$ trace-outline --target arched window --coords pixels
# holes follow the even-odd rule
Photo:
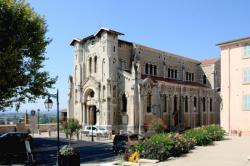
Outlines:
[[[170,78],[171,74],[170,75],[171,72],[169,67],[168,70],[168,78]]]
[[[74,74],[75,84],[76,86],[77,78],[77,66],[75,66],[75,73]]]
[[[102,82],[104,78],[104,73],[105,75],[104,71],[104,67],[105,59],[103,57],[102,64]]]
[[[148,93],[147,98],[147,112],[151,112],[151,95],[152,94]]]
[[[79,102],[78,101],[78,98],[77,89],[75,89],[75,103]]]
[[[157,75],[157,67],[158,66],[154,65],[154,75]]]
[[[167,112],[167,97],[168,96],[164,95],[164,107],[163,112]]]
[[[145,66],[145,74],[148,74],[148,69],[149,65],[147,63]]]
[[[185,112],[188,112],[188,96],[186,96],[185,99]]]
[[[175,70],[171,69],[171,78],[174,78],[174,71]]]
[[[92,69],[92,58],[90,56],[89,61],[89,72],[91,75]]]
[[[177,70],[175,70],[174,73],[174,78],[177,79]]]
[[[177,96],[175,94],[174,99],[174,112],[178,111],[177,110]]]
[[[174,99],[174,111],[172,115],[174,122],[174,126],[178,125],[179,118],[178,117],[177,103],[177,97],[175,94]]]
[[[95,56],[94,59],[94,71],[96,74],[97,70],[97,56]]]
[[[125,94],[123,94],[122,97],[122,112],[127,112],[127,99]]]
[[[105,99],[105,86],[103,86],[103,99]]]
[[[194,97],[194,112],[196,112],[197,104],[197,99],[198,98]]]
[[[150,75],[154,74],[153,73],[153,66],[154,65],[150,64]]]
[[[207,111],[206,110],[206,109],[205,96],[204,98],[203,96],[202,100],[203,108],[203,112]]]
[[[212,109],[213,105],[213,101],[211,97],[210,99],[210,112],[212,112],[213,108]]]
[[[206,75],[203,75],[203,84],[206,84],[207,83],[207,79]]]
[[[116,85],[114,85],[113,88],[113,96],[115,99],[116,95]]]

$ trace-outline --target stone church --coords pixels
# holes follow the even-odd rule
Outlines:
[[[154,121],[161,119],[167,129],[173,130],[191,128],[203,125],[219,123],[220,101],[221,101],[219,93],[220,89],[220,59],[209,59],[202,61],[195,60],[168,52],[159,50],[131,42],[119,39],[122,33],[106,28],[101,28],[94,34],[82,39],[73,39],[70,45],[74,48],[74,63],[72,75],[69,76],[69,81],[68,118],[76,118],[83,126],[91,124],[102,126],[117,132],[121,130],[133,132],[141,132],[145,126],[149,126]]]

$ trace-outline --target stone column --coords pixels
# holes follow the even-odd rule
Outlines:
[[[82,107],[81,112],[81,119],[82,127],[85,123],[85,104],[83,103],[81,103],[81,109]]]
[[[83,125],[86,125],[87,123],[87,108],[86,103],[84,103],[84,107],[83,114],[84,114],[83,119],[84,117],[83,121]]]
[[[87,120],[86,118],[87,122],[87,125],[91,124],[90,123],[90,121],[89,116],[90,118],[89,111],[89,106],[85,107],[88,108],[86,110],[87,116]]]
[[[167,100],[167,105],[168,119],[168,126],[170,130],[171,126],[171,122],[172,116],[171,117],[172,113],[171,108],[172,100],[170,98],[171,95],[168,95]]]
[[[188,99],[189,103],[188,102],[189,109],[188,107],[189,111],[189,124],[190,128],[192,128],[192,124],[193,118],[192,120],[193,106],[193,97],[191,96],[189,96],[189,101]]]
[[[210,104],[209,97],[206,98],[207,108],[207,125],[209,125],[210,121]]]
[[[179,107],[179,111],[178,116],[179,114],[178,118],[180,118],[178,120],[179,126],[181,126],[179,125],[183,123],[183,119],[184,107],[184,99],[182,95],[181,95],[178,97],[179,105],[180,103]]]
[[[139,106],[139,132],[140,136],[142,133],[142,129],[144,121],[144,115],[143,110],[144,100],[142,92],[142,88],[140,84],[139,89],[139,104],[138,102]]]

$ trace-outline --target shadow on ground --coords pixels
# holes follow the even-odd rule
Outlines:
[[[79,147],[80,153],[80,160],[81,164],[99,163],[104,162],[110,161],[118,157],[118,155],[112,151],[112,145],[108,143],[86,142],[88,141],[72,141],[72,145],[76,145],[81,147]],[[40,138],[36,138],[33,144],[34,154],[33,152],[36,165],[55,165],[57,160],[57,152],[56,148],[57,144],[57,140],[55,139]],[[68,144],[68,140],[63,139],[61,140],[60,141],[60,146]],[[36,151],[36,149],[44,149],[42,150]]]

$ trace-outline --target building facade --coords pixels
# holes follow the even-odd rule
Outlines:
[[[250,71],[250,37],[244,38],[225,42],[218,44],[221,50],[221,94],[222,100],[221,123],[222,127],[228,132],[242,131],[244,133],[250,132]]]
[[[157,120],[161,119],[167,128],[174,130],[188,128],[215,123],[219,123],[220,97],[217,92],[220,85],[220,59],[214,59],[206,60],[202,62],[184,57],[131,42],[125,41],[118,38],[122,33],[105,28],[101,28],[97,33],[82,39],[74,39],[71,43],[74,49],[74,63],[72,75],[69,78],[69,118],[77,118],[83,125],[94,124],[109,127],[116,131],[122,130],[134,132],[141,132],[142,128]]]

